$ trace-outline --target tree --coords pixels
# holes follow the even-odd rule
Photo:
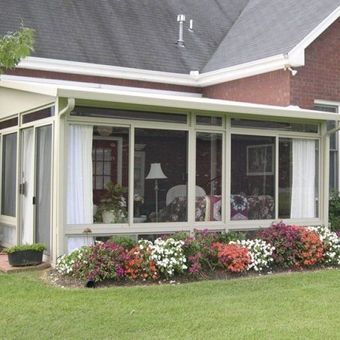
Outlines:
[[[0,74],[4,72],[5,70],[12,69],[19,63],[21,59],[29,55],[32,50],[33,52],[34,34],[34,30],[23,26],[22,23],[19,30],[15,32],[8,32],[7,34],[0,38]]]

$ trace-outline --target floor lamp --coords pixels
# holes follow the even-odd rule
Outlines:
[[[155,208],[156,218],[156,222],[158,222],[158,190],[159,192],[158,181],[160,179],[166,179],[167,177],[163,172],[160,163],[152,163],[148,174],[146,177],[146,179],[151,179],[155,180],[155,184],[154,188],[155,192]]]

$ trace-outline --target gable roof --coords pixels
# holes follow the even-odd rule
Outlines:
[[[147,70],[152,73],[149,80],[156,76],[152,72],[164,72],[178,74],[178,78],[167,82],[201,86],[213,83],[219,77],[207,81],[207,75],[228,69],[233,69],[238,65],[256,65],[272,60],[272,68],[282,68],[284,56],[288,54],[335,11],[340,8],[340,0],[274,0],[169,0],[165,1],[153,0],[81,0],[56,0],[52,1],[40,0],[20,0],[12,1],[0,0],[2,15],[0,22],[0,35],[18,28],[22,19],[26,26],[34,28],[36,32],[35,51],[29,59],[36,70],[44,61],[46,71],[52,62],[60,60],[55,68],[61,71],[66,62],[71,61],[75,67],[64,68],[71,73],[77,73],[78,67],[83,67],[84,74],[93,65],[105,65],[99,70],[94,69],[90,72],[109,72],[114,67],[122,67],[120,74],[124,77],[128,70]],[[185,48],[178,47],[176,43],[178,34],[177,14],[183,14],[189,19],[194,19],[194,32],[184,31]],[[192,70],[203,72],[202,79],[187,76]],[[27,67],[29,63],[22,63],[22,67]],[[159,76],[155,81],[163,82]],[[231,77],[237,78],[242,72]]]

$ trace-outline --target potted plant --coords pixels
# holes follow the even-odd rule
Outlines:
[[[11,266],[28,266],[37,265],[42,263],[43,251],[47,249],[43,244],[36,243],[28,245],[20,245],[11,247],[4,250],[8,255],[8,261]]]
[[[102,222],[106,224],[115,223],[126,223],[127,219],[126,201],[124,195],[126,190],[119,184],[114,184],[110,182],[105,185],[106,193],[103,199],[101,200],[96,212],[95,219],[96,222]]]

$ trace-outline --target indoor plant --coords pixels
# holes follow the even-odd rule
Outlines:
[[[127,216],[126,201],[124,195],[126,191],[120,184],[114,184],[110,182],[105,185],[106,192],[104,197],[101,201],[96,212],[95,218],[96,222],[102,222],[106,224],[115,223],[127,223]]]
[[[43,251],[47,249],[43,244],[35,243],[34,244],[20,245],[11,247],[4,250],[8,255],[8,261],[11,266],[26,266],[37,265],[42,263]]]

